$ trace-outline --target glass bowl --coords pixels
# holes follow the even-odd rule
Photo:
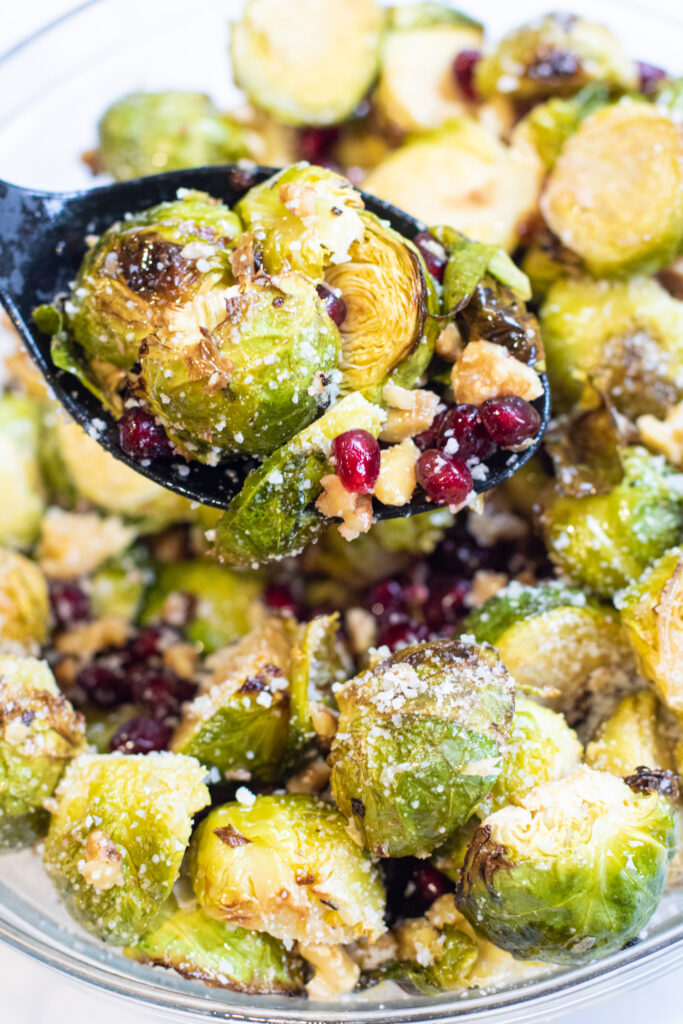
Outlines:
[[[676,965],[683,950],[683,893],[669,893],[638,944],[594,965],[577,969],[555,969],[503,988],[426,999],[367,994],[325,1004],[294,998],[258,997],[211,989],[169,971],[132,963],[79,930],[60,907],[35,853],[3,855],[0,885],[0,939],[69,976],[170,1021],[211,1021],[217,1018],[254,1022],[393,1024],[400,1022],[529,1022],[547,1019],[653,977]],[[0,59],[0,178],[35,187],[56,190],[88,185],[93,179],[78,157],[94,145],[96,120],[110,102],[132,89],[188,88],[208,91],[220,105],[234,105],[240,96],[231,82],[226,50],[228,20],[238,13],[242,0],[194,0],[190,5],[180,0],[92,0],[47,27]],[[683,15],[666,15],[664,1],[647,6],[622,0],[569,0],[567,7],[613,26],[633,56],[678,70],[683,43]],[[496,35],[553,5],[541,0],[477,0],[477,4],[462,1]]]

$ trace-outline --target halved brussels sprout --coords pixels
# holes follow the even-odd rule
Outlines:
[[[151,565],[147,549],[136,545],[120,556],[109,559],[91,574],[85,587],[89,597],[92,612],[95,619],[113,616],[131,623],[137,620],[146,590],[154,581],[155,573]]]
[[[581,257],[592,274],[608,276],[655,272],[675,258],[683,239],[683,137],[678,126],[664,113],[645,103],[634,100],[623,100],[618,104],[603,108],[584,120],[566,142],[541,196],[541,210],[548,225],[566,246]]]
[[[260,276],[220,292],[199,297],[191,305],[167,311],[165,328],[147,340],[141,361],[146,393],[152,411],[164,423],[171,439],[194,458],[214,465],[224,453],[268,455],[312,421],[330,399],[331,376],[338,363],[340,336],[310,280],[300,273],[288,272],[273,278]]]
[[[186,639],[201,646],[203,653],[210,654],[248,633],[253,624],[263,586],[262,580],[252,574],[238,574],[214,562],[198,560],[167,563],[159,567],[155,582],[146,595],[141,615],[142,624],[165,620],[165,605],[174,594],[189,598],[189,614],[182,631]]]
[[[543,515],[543,533],[551,558],[571,579],[607,598],[639,577],[648,565],[679,540],[683,526],[683,498],[680,485],[680,476],[676,475],[661,456],[654,456],[638,446],[621,450],[624,479],[607,493],[580,497],[556,496],[545,509]]]
[[[363,208],[363,200],[347,179],[328,169],[303,163],[298,163],[281,171],[249,190],[236,205],[235,209],[249,232],[253,233],[259,257],[267,273],[278,274],[285,270],[296,270],[316,279],[320,279],[326,266],[347,260],[351,244],[362,237],[363,225],[358,211]]]
[[[64,304],[67,330],[83,352],[91,376],[113,406],[119,401],[117,392],[123,372],[130,370],[137,361],[141,344],[156,328],[159,316],[169,304],[182,304],[219,286],[230,284],[231,277],[227,251],[241,228],[238,217],[220,202],[201,192],[190,192],[175,201],[163,203],[111,226],[89,250],[80,268],[70,297]]]
[[[47,664],[30,657],[0,656],[0,847],[18,845],[30,838],[40,825],[44,824],[43,801],[52,795],[67,764],[84,744],[84,720],[61,694]]]
[[[428,995],[435,995],[441,992],[461,990],[468,987],[471,971],[479,956],[477,943],[462,930],[450,924],[443,927],[434,944],[439,954],[427,965],[413,960],[393,960],[363,973],[363,988],[389,980],[393,981],[408,993]]]
[[[555,12],[521,26],[506,35],[493,52],[484,56],[475,69],[475,83],[478,92],[486,98],[501,93],[522,100],[537,100],[549,96],[570,95],[589,82],[602,82],[615,91],[635,90],[637,86],[637,71],[633,62],[626,57],[619,42],[609,29],[587,19],[562,12]]]
[[[462,625],[463,632],[495,646],[503,662],[520,687],[527,688],[547,705],[563,714],[571,725],[580,727],[582,736],[590,737],[599,720],[604,717],[606,701],[614,701],[633,684],[637,669],[626,636],[615,610],[590,598],[583,591],[555,582],[531,586],[513,582],[467,616]],[[543,696],[546,687],[551,691],[551,695]]]
[[[383,41],[380,78],[373,96],[373,102],[381,118],[393,129],[403,132],[440,127],[445,122],[466,113],[469,105],[468,97],[464,96],[453,72],[453,62],[462,50],[480,50],[483,39],[483,27],[458,11],[440,3],[418,3],[390,8],[387,32]]]
[[[625,281],[598,281],[584,277],[557,281],[550,289],[539,313],[546,353],[548,374],[553,393],[554,406],[559,413],[579,403],[594,404],[596,391],[605,396],[618,411],[632,419],[645,414],[664,415],[668,407],[681,399],[683,392],[683,302],[673,298],[655,279],[635,278]]]
[[[667,552],[647,567],[640,578],[618,596],[616,602],[629,637],[641,672],[652,682],[664,703],[678,714],[683,713],[683,630],[681,609],[683,600],[683,548],[677,547]]]
[[[593,84],[587,86],[571,98],[554,97],[534,107],[516,126],[513,133],[513,139],[527,142],[536,150],[546,168],[550,170],[556,162],[566,141],[576,130],[582,121],[609,102],[609,91],[603,84]]]
[[[5,498],[0,507],[0,544],[12,548],[27,548],[35,541],[39,532],[41,515],[44,509],[45,499],[39,456],[41,413],[41,404],[28,397],[7,393],[0,396],[0,487]]]
[[[185,977],[199,979],[211,986],[247,993],[269,994],[278,993],[297,994],[303,990],[302,964],[300,959],[275,938],[266,934],[226,924],[209,916],[202,909],[180,909],[172,896],[151,930],[123,952],[132,959],[171,968]]]
[[[10,652],[25,650],[29,651],[45,642],[48,633],[49,617],[48,589],[44,575],[36,564],[20,554],[0,548],[0,650],[7,648]]]
[[[196,895],[202,908],[212,917],[262,931],[288,942],[295,940],[317,944],[347,943],[364,936],[372,941],[384,932],[384,894],[378,871],[367,854],[348,836],[346,819],[334,809],[311,796],[290,794],[255,797],[245,790],[242,802],[229,803],[213,810],[197,829],[190,848],[189,869]]]
[[[456,903],[477,932],[520,959],[535,959],[574,966],[600,959],[620,949],[640,932],[655,910],[665,887],[668,864],[675,850],[673,808],[656,792],[635,792],[617,777],[583,767],[567,778],[535,788],[517,805],[510,805],[486,818],[473,835],[456,895]]]
[[[348,261],[329,267],[325,275],[326,284],[340,291],[346,306],[346,315],[340,327],[342,391],[358,391],[370,398],[377,398],[389,375],[399,386],[412,387],[430,362],[439,328],[438,322],[428,315],[439,313],[439,303],[431,276],[427,273],[421,256],[410,242],[372,214],[362,212],[363,234],[351,247]]]
[[[342,399],[270,457],[256,470],[249,475],[239,494],[233,499],[217,525],[215,550],[219,560],[232,565],[255,565],[296,553],[321,533],[328,521],[315,510],[315,502],[322,489],[320,481],[330,469],[328,458],[331,442],[338,435],[351,428],[366,429],[377,438],[383,418],[382,410],[355,392]]]
[[[463,117],[445,124],[442,128],[416,134],[379,164],[362,183],[364,189],[390,202],[428,224],[447,224],[477,241],[501,245],[510,252],[518,242],[523,224],[536,208],[543,172],[540,158],[529,148],[507,147],[482,125]]]
[[[460,641],[438,641],[406,649],[354,678],[336,694],[341,713],[330,757],[332,792],[341,811],[353,822],[356,830],[371,853],[382,857],[426,854],[448,838],[470,816],[479,802],[490,792],[500,772],[514,707],[514,685],[493,648]]]
[[[99,144],[97,158],[103,169],[118,181],[180,169],[198,167],[214,164],[229,164],[249,155],[245,131],[232,117],[219,111],[206,94],[180,91],[137,92],[126,95],[114,103],[105,111],[98,125]]]
[[[286,0],[248,0],[239,21],[233,24],[230,45],[235,80],[254,104],[266,110],[278,121],[291,125],[328,124],[341,121],[348,117],[373,83],[378,68],[380,39],[384,20],[382,9],[372,0],[349,0],[342,6],[331,0],[306,0],[293,6]]]
[[[150,928],[172,890],[191,831],[192,816],[210,802],[204,780],[205,772],[194,759],[168,753],[154,753],[143,755],[83,755],[71,763],[57,789],[58,807],[52,816],[44,848],[44,865],[69,913],[88,931],[104,941],[116,945],[133,944]]]
[[[650,690],[641,690],[623,698],[613,712],[601,725],[594,739],[587,745],[585,761],[590,767],[622,777],[632,775],[640,765],[652,769],[670,770],[672,764],[671,752],[665,738],[663,724],[655,695]]]

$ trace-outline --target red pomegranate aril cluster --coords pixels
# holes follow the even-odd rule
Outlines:
[[[413,871],[412,880],[416,888],[416,893],[426,906],[430,906],[438,898],[453,889],[453,885],[448,878],[427,862],[418,861]]]
[[[173,451],[164,428],[149,412],[140,407],[134,407],[125,411],[118,421],[119,442],[122,449],[128,456],[139,461],[152,458],[172,458]]]
[[[434,448],[438,446],[438,439],[442,423],[449,409],[445,409],[437,413],[431,425],[423,431],[412,438],[413,441],[420,450],[424,451],[430,448]]]
[[[450,454],[456,454],[461,459],[467,460],[474,457],[484,460],[492,455],[495,450],[495,445],[481,419],[477,406],[470,404],[461,404],[448,408],[440,420],[435,447],[441,450],[445,450]],[[453,440],[457,443],[457,448],[452,453],[448,451],[448,442]]]
[[[141,663],[132,667],[129,672],[129,682],[134,702],[143,706],[156,717],[163,719],[177,715],[183,702],[192,699],[196,692],[196,685],[188,680],[184,680],[168,669],[152,664]]]
[[[416,480],[431,500],[440,505],[460,506],[473,491],[473,481],[471,473],[464,461],[450,456],[436,449],[429,449],[420,455],[416,464]]]
[[[380,469],[380,449],[377,440],[365,429],[351,429],[339,435],[331,443],[331,457],[336,473],[345,489],[351,493],[366,494],[372,493],[378,478]]]
[[[170,726],[157,718],[146,716],[138,716],[123,724],[115,733],[110,742],[110,748],[111,752],[120,751],[127,754],[144,754],[167,749],[171,739],[172,733]]]
[[[421,254],[423,258],[428,271],[440,284],[443,280],[446,266],[448,261],[448,257],[445,249],[438,240],[433,237],[429,231],[424,231],[417,234],[413,239],[414,244]]]
[[[337,127],[324,127],[309,126],[300,129],[298,135],[298,145],[300,158],[313,164],[324,165],[332,162],[331,151],[338,139],[339,131]]]
[[[296,617],[300,617],[301,611],[300,603],[294,595],[291,589],[287,586],[283,584],[271,583],[266,589],[264,595],[264,601],[266,606],[276,611],[282,611],[289,612]]]
[[[342,324],[346,317],[347,310],[345,302],[343,298],[325,284],[322,283],[317,285],[316,291],[323,302],[328,315],[338,327]]]
[[[432,632],[437,633],[456,625],[466,612],[464,601],[470,589],[470,583],[463,579],[450,579],[441,581],[434,581],[429,588],[429,595],[423,606],[423,613],[426,624]]]
[[[84,693],[87,700],[99,708],[109,709],[130,701],[130,688],[119,666],[107,664],[102,660],[95,660],[80,670],[77,675],[76,684]]]
[[[479,415],[492,440],[498,445],[505,448],[512,448],[522,445],[537,434],[541,425],[541,417],[535,408],[527,401],[516,395],[509,395],[485,400],[479,408]]]
[[[453,65],[453,71],[456,82],[466,99],[472,102],[477,99],[477,95],[474,83],[474,74],[476,66],[481,57],[481,52],[477,50],[469,49],[459,52],[455,58]]]
[[[55,625],[58,630],[65,630],[74,624],[86,621],[91,617],[91,610],[89,598],[81,588],[71,583],[59,581],[52,581],[49,588],[49,597],[51,610]]]

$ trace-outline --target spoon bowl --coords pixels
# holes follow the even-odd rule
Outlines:
[[[74,419],[112,455],[160,485],[203,504],[224,509],[241,488],[246,476],[258,463],[253,459],[237,456],[212,467],[178,458],[135,461],[121,449],[116,421],[77,378],[54,365],[50,351],[50,338],[39,331],[31,319],[34,308],[68,292],[87,249],[87,236],[98,235],[126,215],[176,198],[178,189],[201,189],[232,207],[248,189],[276,173],[274,168],[228,165],[177,171],[80,191],[54,193],[31,190],[0,181],[0,301],[54,395]],[[533,403],[542,418],[541,428],[530,446],[522,452],[497,451],[487,462],[489,471],[485,481],[475,481],[476,491],[486,491],[506,480],[530,458],[542,440],[550,414],[550,394],[546,376],[542,376],[544,394]],[[410,240],[427,226],[382,200],[361,191],[366,208],[387,221],[402,235]],[[414,514],[435,507],[432,502],[416,500],[405,506],[393,507],[375,503],[376,518],[392,518]]]

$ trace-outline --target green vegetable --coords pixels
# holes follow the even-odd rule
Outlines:
[[[479,955],[477,943],[461,930],[452,925],[446,925],[443,929],[441,939],[441,952],[437,959],[426,967],[414,961],[394,960],[364,973],[364,987],[388,980],[393,981],[410,994],[433,995],[443,992],[460,990],[467,987],[469,974]]]
[[[131,623],[137,621],[145,592],[154,579],[154,572],[150,564],[146,549],[142,547],[133,547],[126,551],[122,555],[108,559],[89,577],[87,586],[92,612],[95,618],[114,616],[122,618]]]
[[[664,724],[658,711],[658,702],[654,694],[648,690],[641,690],[623,698],[613,712],[601,725],[595,737],[586,749],[586,763],[593,768],[620,776],[629,776],[642,766],[652,769],[668,770],[672,760],[664,734]]]
[[[0,509],[0,545],[22,549],[29,547],[37,538],[45,502],[39,455],[40,449],[40,425],[42,409],[38,402],[28,397],[7,393],[0,396],[0,487],[5,498]]]
[[[523,138],[534,147],[546,167],[550,170],[556,162],[566,141],[576,130],[582,121],[609,102],[609,90],[602,84],[592,84],[585,87],[573,97],[569,98],[554,97],[533,107],[517,126],[515,130],[515,138]]]
[[[49,619],[49,608],[47,584],[42,572],[36,564],[20,554],[0,548],[0,650],[6,646],[15,654],[17,647],[30,651],[42,644],[47,638]]]

